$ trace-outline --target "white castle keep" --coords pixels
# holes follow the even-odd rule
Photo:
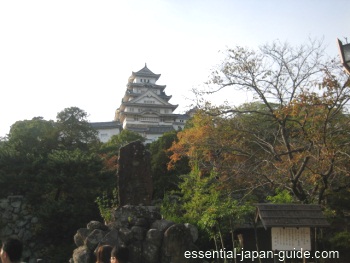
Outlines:
[[[124,129],[138,133],[146,139],[146,144],[156,140],[166,132],[183,129],[186,122],[190,117],[188,114],[174,114],[173,112],[179,106],[169,103],[172,96],[166,95],[165,91],[166,85],[155,84],[162,74],[154,74],[145,64],[144,68],[136,72],[132,72],[132,74],[129,78],[126,86],[126,90],[119,107],[115,113],[114,121],[108,122],[95,122],[90,124],[99,131],[99,137],[102,142],[107,142],[113,135],[117,135]]]

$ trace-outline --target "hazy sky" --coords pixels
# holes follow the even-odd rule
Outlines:
[[[101,1],[77,0],[43,1],[29,0],[2,0],[0,7],[0,136],[7,134],[12,124],[19,120],[30,119],[37,116],[55,120],[57,113],[67,107],[76,106],[86,111],[90,121],[111,121],[125,91],[128,78],[132,71],[138,71],[147,63],[148,68],[156,74],[162,74],[157,83],[161,85],[167,85],[166,93],[173,96],[169,103],[179,104],[178,112],[183,112],[190,103],[185,97],[191,97],[190,90],[207,81],[211,70],[222,58],[219,52],[229,47],[241,46],[254,48],[277,39],[295,44],[305,43],[308,38],[324,38],[328,55],[337,56],[336,38],[350,37],[350,0],[344,0],[162,0],[105,0]],[[233,93],[224,97],[228,97],[237,98]]]

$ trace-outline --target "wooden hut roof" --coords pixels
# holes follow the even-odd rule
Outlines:
[[[322,212],[321,207],[318,205],[292,204],[256,204],[257,209],[256,220],[260,219],[262,223],[265,228],[272,227],[327,227],[330,226]]]

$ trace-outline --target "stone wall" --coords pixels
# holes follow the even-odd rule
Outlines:
[[[90,263],[97,262],[93,254],[99,246],[107,244],[113,246],[123,246],[128,248],[129,252],[129,263],[186,263],[199,262],[193,259],[186,259],[183,252],[198,250],[194,243],[198,237],[198,231],[193,225],[187,224],[176,224],[170,221],[162,219],[158,208],[154,206],[138,206],[126,205],[115,210],[113,214],[113,220],[108,225],[95,221],[90,222],[86,228],[79,229],[74,237],[74,241],[78,248],[73,251],[73,258],[69,261],[72,263]]]
[[[33,240],[33,230],[38,222],[37,218],[32,216],[30,212],[30,207],[27,205],[23,196],[10,196],[4,199],[0,199],[0,239],[3,240],[11,236],[17,236],[23,242],[24,246],[23,256],[23,260],[30,263],[37,262],[37,257],[34,251],[37,251],[35,240]]]

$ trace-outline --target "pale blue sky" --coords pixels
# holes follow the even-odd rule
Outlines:
[[[114,111],[119,107],[130,72],[139,70],[146,64],[155,73],[162,75],[157,84],[167,85],[166,93],[173,96],[171,103],[180,105],[178,112],[184,111],[189,103],[185,98],[191,96],[190,90],[208,80],[210,69],[220,62],[222,57],[218,51],[239,45],[254,48],[277,39],[295,44],[302,44],[309,38],[324,38],[327,55],[337,56],[336,38],[350,37],[350,0],[204,0],[200,1],[180,0],[140,0],[120,1],[116,0],[92,1],[86,0],[36,1],[38,0],[0,1],[0,136],[4,136],[15,121],[41,116],[47,119],[55,119],[57,113],[67,107],[77,106],[90,114],[90,121],[113,121]],[[232,97],[239,103],[247,99],[233,94],[226,94],[225,99]]]

